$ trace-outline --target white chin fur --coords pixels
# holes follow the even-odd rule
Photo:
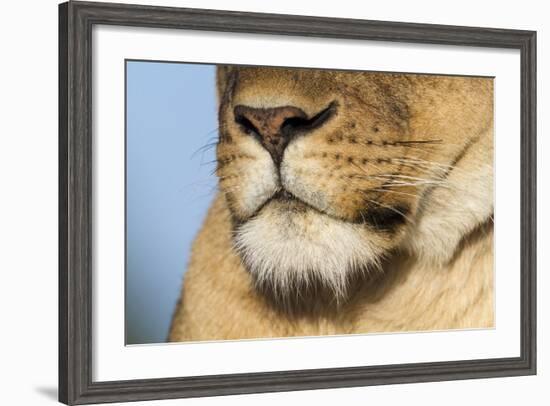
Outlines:
[[[359,225],[345,223],[308,209],[298,214],[289,212],[276,207],[266,206],[259,215],[237,228],[235,235],[235,244],[249,270],[260,285],[268,286],[275,291],[282,293],[292,291],[293,286],[307,284],[315,279],[333,291],[337,299],[343,297],[346,293],[349,274],[354,271],[377,267],[381,250],[366,238],[367,231]]]

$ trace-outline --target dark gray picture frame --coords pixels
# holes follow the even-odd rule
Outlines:
[[[99,3],[71,2],[59,5],[59,401],[68,404],[81,404],[237,394],[449,380],[527,375],[536,374],[536,32],[528,31],[419,24],[191,9]],[[518,358],[506,358],[359,367],[339,368],[120,381],[96,382],[92,380],[92,203],[92,51],[92,28],[95,24],[319,37],[518,49],[521,55],[521,352]]]

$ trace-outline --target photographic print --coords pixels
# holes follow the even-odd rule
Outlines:
[[[536,31],[120,4],[70,1],[59,6],[59,401],[68,404],[137,401],[528,375],[536,374]]]
[[[494,324],[493,210],[493,77],[482,77],[275,67],[202,64],[161,61],[126,60],[126,344],[253,339],[493,328]]]

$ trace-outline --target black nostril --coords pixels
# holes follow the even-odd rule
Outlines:
[[[305,130],[308,125],[308,120],[303,118],[299,118],[295,117],[297,118],[292,118],[286,119],[283,123],[281,127],[281,132],[286,135],[288,135],[291,133],[295,133],[299,131],[300,129]]]
[[[329,106],[314,116],[310,118],[298,117],[293,117],[286,119],[283,123],[281,127],[281,131],[285,134],[293,134],[301,132],[306,132],[311,131],[317,128],[322,126],[325,122],[329,120],[334,113],[336,109],[336,103],[332,102]]]
[[[235,109],[235,122],[240,125],[245,133],[250,134],[254,133],[255,134],[259,135],[259,131],[258,130],[253,123],[242,114],[237,113],[237,109]]]

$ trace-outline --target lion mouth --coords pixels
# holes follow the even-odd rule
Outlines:
[[[301,203],[301,200],[295,196],[290,192],[283,188],[279,190],[271,197],[271,200],[274,200],[283,202],[296,201],[300,201]]]
[[[266,200],[256,209],[254,213],[242,222],[247,222],[259,216],[267,210],[274,210],[280,214],[283,214],[290,217],[308,212],[314,212],[319,215],[329,215],[319,209],[309,204],[284,188],[279,188],[273,195]]]
[[[268,208],[275,209],[277,212],[286,216],[291,216],[300,215],[309,212],[323,217],[327,217],[342,222],[347,223],[346,219],[331,214],[322,209],[307,202],[282,187],[274,194],[258,209],[253,217],[261,213],[264,209]]]
[[[344,223],[368,225],[373,229],[389,231],[393,230],[407,222],[408,215],[411,211],[411,207],[403,202],[394,206],[386,206],[382,207],[376,206],[370,206],[360,213],[355,221],[336,216],[306,202],[284,188],[281,188],[259,208],[253,217],[261,212],[268,206],[275,209],[280,213],[291,216],[311,212],[321,216],[326,216],[330,218]]]
[[[318,211],[316,208],[310,205],[299,198],[287,190],[283,188],[281,188],[263,205],[264,207],[268,205],[275,205],[279,207],[282,211],[287,211],[296,213],[299,212],[303,212],[309,209],[312,210]]]

